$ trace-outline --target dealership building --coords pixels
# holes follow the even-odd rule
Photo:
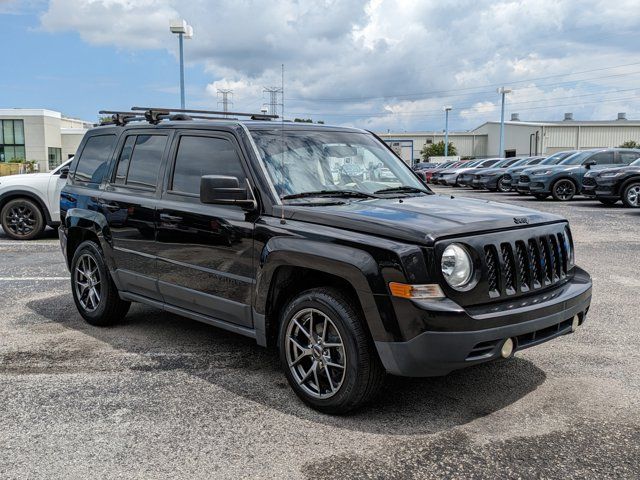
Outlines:
[[[457,155],[464,157],[505,157],[531,155],[547,155],[564,150],[616,147],[627,141],[640,142],[640,120],[628,120],[625,113],[618,113],[617,118],[612,120],[592,121],[574,120],[572,113],[566,113],[563,120],[555,121],[521,121],[518,114],[514,113],[509,121],[505,121],[504,136],[504,151],[499,153],[500,137],[500,122],[493,121],[485,123],[470,131],[458,132],[449,132],[449,141],[456,147]],[[425,145],[444,141],[445,133],[441,132],[390,132],[379,134],[407,163],[420,159],[420,152]]]
[[[65,117],[59,112],[43,109],[8,108],[10,109],[0,109],[0,162],[9,162],[19,160],[36,161],[40,172],[50,171],[75,154],[77,148],[85,132],[93,126],[91,122]]]

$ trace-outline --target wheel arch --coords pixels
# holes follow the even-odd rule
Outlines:
[[[66,247],[66,258],[67,266],[70,266],[71,261],[76,250],[81,243],[87,240],[93,240],[99,245],[105,256],[105,262],[110,270],[112,270],[112,248],[110,240],[111,236],[106,218],[101,214],[82,209],[71,209],[67,211],[64,221],[64,227],[66,231],[67,240]]]
[[[620,187],[620,195],[622,195],[623,194],[625,189],[631,184],[636,182],[640,182],[640,174],[636,174],[628,178],[623,181]]]
[[[337,288],[352,298],[363,317],[373,340],[390,339],[390,335],[384,325],[382,317],[393,314],[388,296],[383,290],[384,286],[377,283],[381,277],[377,264],[371,255],[359,249],[338,245],[331,245],[328,250],[326,243],[288,237],[272,238],[265,246],[263,250],[257,276],[254,303],[254,315],[259,343],[273,344],[279,327],[279,314],[289,299],[307,289],[324,286]]]
[[[0,211],[9,201],[17,199],[24,198],[34,201],[37,204],[41,211],[44,217],[46,225],[50,225],[52,221],[51,215],[45,203],[36,193],[26,190],[11,190],[0,195]]]

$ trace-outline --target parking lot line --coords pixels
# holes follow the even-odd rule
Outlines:
[[[0,277],[0,281],[38,281],[47,280],[56,281],[69,280],[69,277]]]

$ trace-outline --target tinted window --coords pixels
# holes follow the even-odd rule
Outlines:
[[[119,158],[117,169],[114,181],[117,184],[123,184],[126,182],[126,178],[129,166],[131,156],[136,139],[136,136],[129,136],[126,140]]]
[[[618,163],[626,164],[630,164],[631,163],[637,159],[640,158],[640,153],[636,152],[621,152],[620,151],[619,156],[620,161]]]
[[[142,186],[155,188],[157,183],[158,175],[160,169],[162,157],[167,141],[167,137],[163,135],[138,135],[136,140],[131,157],[127,175],[126,184]]]
[[[239,177],[241,186],[245,179],[245,175],[241,165],[241,160],[232,142],[222,138],[183,136],[180,140],[175,163],[172,190],[186,193],[199,194],[200,190],[200,178],[204,175],[218,175]]]
[[[595,161],[597,165],[605,165],[614,163],[614,151],[606,151],[604,152],[600,152],[593,155],[588,158],[588,160]]]
[[[100,183],[108,169],[108,162],[111,156],[114,146],[116,137],[115,135],[101,135],[90,137],[87,141],[78,162],[74,175],[74,179],[78,181],[92,183]]]

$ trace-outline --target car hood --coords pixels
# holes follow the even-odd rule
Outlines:
[[[636,165],[632,166],[628,165],[624,166],[599,170],[593,170],[591,176],[598,176],[604,173],[615,173],[619,172],[628,173],[640,173],[640,165]]]
[[[29,185],[42,180],[50,177],[52,175],[49,173],[31,173],[27,174],[21,174],[11,175],[0,177],[0,188],[4,186],[13,185]]]
[[[417,244],[432,245],[439,238],[508,229],[528,227],[532,225],[563,221],[562,217],[526,208],[489,201],[441,195],[426,195],[411,197],[358,200],[342,204],[332,204],[311,206],[285,205],[286,216],[292,219],[341,229],[397,239]]]
[[[521,173],[528,174],[534,171],[538,171],[539,170],[544,171],[561,172],[561,171],[565,172],[580,171],[583,167],[580,165],[544,165],[540,166],[527,168]]]
[[[499,173],[504,171],[504,169],[502,168],[492,167],[490,168],[486,168],[476,169],[476,174],[482,174]]]
[[[477,169],[474,167],[466,167],[462,168],[458,168],[446,171],[445,174],[458,174],[466,172]]]
[[[506,169],[505,173],[510,174],[519,173],[525,171],[523,170],[532,169],[536,167],[534,166],[520,166],[518,167],[514,167]]]

